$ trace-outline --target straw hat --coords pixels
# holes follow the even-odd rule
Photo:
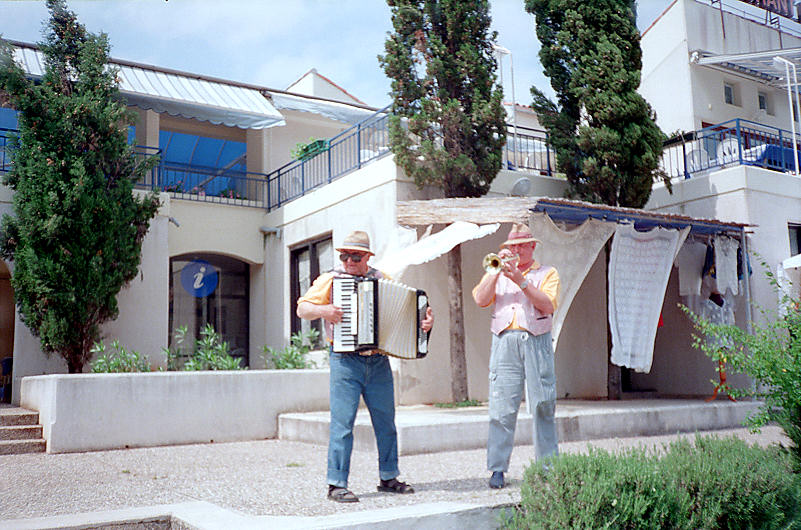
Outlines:
[[[370,249],[370,242],[368,234],[364,231],[356,230],[347,235],[344,239],[341,247],[336,248],[337,251],[344,252],[350,251],[365,252],[371,255],[375,255]]]
[[[540,241],[534,237],[529,227],[524,224],[514,223],[508,235],[508,239],[500,245],[502,248],[511,245],[532,242],[539,243]]]

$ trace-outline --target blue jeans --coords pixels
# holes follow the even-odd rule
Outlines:
[[[489,372],[489,427],[487,461],[488,470],[506,472],[508,468],[513,447],[516,423],[525,383],[527,404],[533,420],[533,440],[536,461],[558,455],[558,441],[555,422],[556,381],[551,332],[536,336],[521,330],[507,330],[497,336],[493,335]]]
[[[388,357],[384,355],[361,356],[357,354],[347,354],[330,352],[330,426],[327,469],[327,483],[339,487],[347,487],[353,443],[353,428],[361,395],[369,411],[377,443],[380,479],[389,480],[399,475],[393,379]]]

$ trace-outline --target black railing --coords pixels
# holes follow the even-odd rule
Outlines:
[[[389,153],[389,105],[366,119],[333,137],[314,146],[314,150],[268,174],[161,161],[136,183],[138,188],[170,192],[174,197],[186,200],[221,203],[274,209],[367,164]],[[515,129],[510,126],[503,152],[504,169],[533,171],[550,176],[554,170],[554,154],[545,131],[521,127]],[[0,128],[0,171],[8,171],[10,161],[6,146],[8,134],[16,131]],[[136,155],[146,158],[161,154],[161,149],[145,146],[136,146]]]
[[[305,157],[288,163],[267,175],[268,187],[268,210],[272,210],[352,171],[359,169],[366,163],[381,157],[389,153],[389,134],[388,129],[389,105],[366,120],[329,139],[326,149],[310,157]],[[549,145],[547,132],[518,126],[516,135],[514,128],[509,127],[503,154],[504,169],[535,171],[545,175],[552,175],[554,170],[554,151]]]
[[[139,181],[137,187],[172,193],[175,198],[204,202],[211,202],[263,208],[266,204],[266,174],[259,173],[168,162],[162,162],[149,174],[150,178]]]
[[[795,172],[798,141],[794,142],[792,132],[742,119],[734,119],[675,137],[665,142],[661,159],[660,166],[670,178],[690,178],[695,174],[710,170],[736,165],[746,165],[757,166],[781,172]]]
[[[503,152],[503,163],[505,169],[533,171],[545,175],[551,176],[555,170],[555,154],[549,143],[547,131],[518,126],[517,128],[507,126],[507,137]]]
[[[301,158],[288,163],[267,175],[267,190],[268,194],[267,209],[272,210],[352,171],[359,169],[365,164],[386,155],[389,151],[388,115],[389,105],[365,120],[345,130],[327,141],[327,148],[318,151],[314,156]]]

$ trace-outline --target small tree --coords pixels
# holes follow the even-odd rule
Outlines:
[[[441,188],[446,197],[476,197],[485,194],[501,167],[503,146],[506,138],[505,115],[502,105],[502,89],[496,85],[496,63],[491,49],[497,33],[490,31],[489,6],[487,0],[387,0],[392,12],[393,31],[385,43],[385,54],[379,60],[391,82],[393,112],[389,124],[391,148],[397,163],[421,187],[428,184]],[[453,400],[462,402],[468,398],[464,337],[460,247],[456,246],[448,253],[451,363]]]
[[[654,180],[661,176],[669,188],[670,182],[658,169],[664,136],[655,123],[655,115],[650,106],[636,91],[640,83],[641,57],[640,39],[631,0],[601,0],[590,2],[578,2],[571,0],[525,0],[526,10],[536,16],[536,31],[541,44],[540,59],[557,97],[557,103],[552,102],[537,87],[532,87],[533,106],[548,132],[556,153],[558,167],[567,177],[570,195],[581,199],[615,206],[642,207],[648,200]]]
[[[750,334],[738,327],[710,323],[687,309],[682,308],[691,318],[700,335],[694,336],[694,346],[721,365],[727,364],[731,371],[742,373],[752,378],[759,385],[746,388],[726,387],[726,391],[734,397],[755,397],[764,401],[758,412],[750,416],[746,422],[755,430],[774,421],[781,427],[792,442],[790,451],[794,457],[797,472],[801,472],[801,311],[798,300],[793,299],[782,289],[767,265],[763,262],[768,280],[779,296],[780,304],[787,311],[783,316],[763,310],[763,323],[752,323],[752,330]]]
[[[3,182],[14,190],[14,216],[3,216],[0,232],[0,255],[15,262],[11,281],[22,319],[34,335],[39,336],[44,352],[56,352],[65,359],[70,373],[80,372],[90,357],[92,345],[99,339],[100,325],[118,315],[117,294],[136,275],[140,261],[141,244],[159,204],[155,194],[138,200],[133,193],[133,185],[157,162],[154,158],[147,162],[137,158],[127,142],[127,124],[132,122],[132,115],[119,100],[117,71],[107,65],[109,45],[106,36],[89,34],[66,7],[64,0],[47,0],[51,15],[41,50],[45,59],[45,74],[39,83],[26,78],[25,72],[13,62],[10,47],[4,45],[0,55],[0,89],[7,91],[9,101],[19,112],[19,134],[11,149],[13,166]]]

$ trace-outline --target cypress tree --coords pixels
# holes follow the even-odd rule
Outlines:
[[[446,197],[477,197],[485,194],[501,167],[503,146],[506,138],[505,115],[502,105],[502,89],[496,85],[496,64],[492,48],[497,33],[491,31],[488,0],[388,0],[392,15],[393,30],[385,44],[385,55],[378,58],[390,80],[393,112],[389,124],[391,148],[396,162],[419,186],[432,185],[439,187]],[[463,323],[460,246],[448,253],[451,338],[452,393],[454,401],[462,401],[468,398]]]
[[[669,187],[669,181],[658,168],[664,136],[655,123],[655,115],[650,106],[636,91],[640,83],[641,59],[640,37],[635,22],[633,3],[629,0],[599,0],[591,2],[578,2],[574,0],[525,0],[526,10],[535,15],[537,35],[541,43],[540,58],[546,74],[550,79],[558,101],[552,102],[537,87],[532,87],[533,105],[548,132],[556,153],[558,169],[565,173],[569,183],[569,195],[580,199],[617,206],[642,207],[648,200],[654,180],[661,177]]]
[[[56,352],[65,359],[70,373],[80,372],[91,356],[90,348],[99,338],[101,324],[118,316],[117,296],[121,288],[136,276],[140,260],[141,244],[159,204],[156,195],[136,196],[132,186],[158,161],[143,161],[127,143],[127,126],[134,118],[119,99],[117,71],[108,65],[109,46],[106,35],[89,34],[62,0],[47,0],[50,15],[41,49],[46,63],[42,80],[33,82],[13,60],[10,48],[7,44],[0,52],[0,88],[7,93],[8,100],[19,112],[19,133],[11,147],[12,167],[3,182],[15,191],[13,200],[14,216],[5,215],[0,226],[0,256],[15,262],[11,282],[21,318],[34,335],[40,338],[44,352]]]

